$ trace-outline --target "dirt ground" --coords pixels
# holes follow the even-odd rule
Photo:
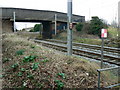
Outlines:
[[[3,76],[2,74],[3,80],[3,88],[54,88],[58,89],[65,88],[96,88],[97,86],[98,75],[97,74],[97,69],[101,68],[99,66],[99,65],[93,62],[88,61],[78,57],[68,56],[62,54],[52,49],[50,49],[38,44],[31,41],[29,41],[25,38],[19,37],[18,35],[14,34],[5,34],[7,35],[3,35],[3,40],[2,45],[3,51],[3,60],[2,58],[3,66]],[[107,73],[105,74],[103,74],[101,78],[101,87],[109,85],[114,82],[115,82],[115,79],[111,81],[107,75]]]

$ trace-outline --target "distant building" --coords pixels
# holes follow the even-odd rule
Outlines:
[[[118,24],[120,28],[120,0],[118,3]]]

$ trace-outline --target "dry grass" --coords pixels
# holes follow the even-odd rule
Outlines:
[[[110,27],[108,28],[109,38],[118,38],[118,36],[117,36],[119,31],[118,30],[117,28]]]
[[[13,34],[8,34],[3,36],[3,59],[7,58],[10,60],[3,63],[3,71],[4,71],[3,75],[4,79],[3,83],[3,87],[10,88],[16,87],[21,88],[26,88],[24,87],[33,88],[58,88],[62,87],[67,88],[93,88],[97,86],[97,69],[100,68],[99,65],[93,62],[90,62],[80,58],[76,57],[63,55],[56,51],[37,44],[31,41],[28,41],[27,38],[22,38],[17,35]],[[29,62],[25,63],[22,62],[25,56],[31,56],[29,55],[34,55],[38,57],[32,62]],[[39,63],[38,66],[39,67],[35,70],[34,70],[30,67],[35,63]],[[23,50],[25,51],[23,55],[16,55],[16,51],[18,51],[19,50]],[[18,63],[19,66],[14,70],[14,69],[10,67],[16,63]],[[103,80],[102,85],[106,85],[105,86],[112,83],[113,82],[108,83],[108,82]],[[23,73],[21,70],[23,67],[25,70]],[[31,78],[28,77],[28,74],[32,75],[31,76]],[[21,71],[22,75],[18,75]],[[104,74],[103,77],[108,78]],[[64,78],[62,77],[62,75],[64,76],[66,77]],[[60,76],[59,73],[63,74]]]
[[[75,32],[74,30],[73,35],[73,42],[81,43],[90,44],[97,45],[101,45],[101,40],[97,37],[99,36],[84,34],[86,33],[81,34],[81,32]],[[57,39],[65,41],[67,40],[67,32],[63,32],[61,33],[54,38]]]
[[[40,35],[40,33],[38,32],[31,32],[23,31],[19,31],[18,30],[17,35],[23,38],[31,39],[38,38],[38,37],[41,38]]]

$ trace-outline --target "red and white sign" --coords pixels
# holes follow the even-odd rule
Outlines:
[[[101,37],[103,38],[107,38],[107,29],[102,29],[101,32]]]

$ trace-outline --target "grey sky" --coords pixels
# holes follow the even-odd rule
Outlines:
[[[89,20],[91,16],[97,16],[101,18],[106,20],[106,21],[110,23],[114,20],[115,20],[115,16],[116,17],[116,21],[117,21],[118,9],[117,10],[118,6],[118,1],[120,1],[120,0],[73,0],[73,14],[81,15],[85,16],[86,20]],[[65,12],[66,14],[67,10],[67,0],[0,0],[0,7],[9,7],[24,8],[33,9],[46,10],[50,10],[54,11]]]

